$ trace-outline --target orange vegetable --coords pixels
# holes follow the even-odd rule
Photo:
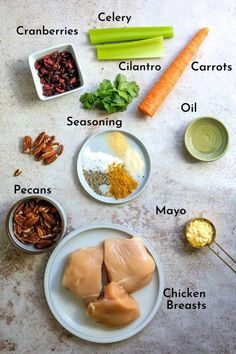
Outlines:
[[[208,33],[208,28],[203,28],[197,32],[197,33],[193,38],[175,59],[169,67],[157,82],[151,89],[142,102],[139,104],[138,109],[143,113],[151,117],[154,115],[167,96],[171,91],[177,82],[186,67],[195,54]]]

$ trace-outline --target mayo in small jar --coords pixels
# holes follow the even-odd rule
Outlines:
[[[197,248],[201,248],[211,243],[215,237],[215,228],[213,224],[208,220],[203,218],[196,218],[198,219],[194,219],[187,224],[185,229],[185,233],[187,240],[192,246]]]

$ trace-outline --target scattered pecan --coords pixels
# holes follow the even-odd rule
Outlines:
[[[43,141],[41,144],[36,147],[35,148],[33,151],[33,155],[35,156],[40,155],[41,152],[45,146],[45,144]]]
[[[44,142],[44,137],[45,139],[46,134],[47,133],[43,132],[39,134],[35,141],[33,145],[34,147],[35,148],[36,148]]]
[[[35,161],[39,161],[42,160],[42,156],[40,152],[39,154],[35,155],[34,158]]]
[[[29,136],[25,136],[23,139],[23,152],[27,154],[29,154],[31,152],[32,146],[32,138]]]
[[[46,152],[42,154],[42,157],[44,160],[52,157],[56,155],[56,153],[52,148],[51,150]]]
[[[22,171],[20,169],[16,169],[18,170],[15,170],[14,175],[16,177],[20,175],[21,175]]]
[[[41,132],[38,136],[33,144],[32,145],[32,140],[30,136],[25,136],[23,140],[23,151],[26,153],[32,153],[34,157],[35,160],[38,161],[43,160],[45,165],[48,165],[52,163],[56,160],[58,156],[62,155],[64,148],[64,146],[58,142],[55,141],[55,136],[50,136],[45,132]]]
[[[54,244],[61,232],[62,228],[61,218],[58,210],[50,202],[43,200],[31,199],[20,204],[15,210],[13,218],[13,231],[18,240],[24,243],[28,244],[32,244],[38,249],[42,249],[50,246]]]
[[[52,163],[57,159],[57,155],[55,155],[53,156],[48,158],[44,160],[44,164],[47,165],[51,164]]]
[[[42,150],[42,152],[43,154],[47,152],[51,152],[53,149],[53,144],[50,140],[47,145],[46,143]]]
[[[64,147],[62,144],[60,145],[59,146],[57,151],[57,155],[59,156],[63,153]]]

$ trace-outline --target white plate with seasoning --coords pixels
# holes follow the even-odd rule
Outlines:
[[[106,130],[93,135],[85,141],[79,153],[77,163],[77,171],[80,182],[85,190],[94,198],[104,203],[117,204],[130,201],[138,196],[144,189],[148,182],[151,171],[151,163],[148,151],[142,142],[136,137],[129,132],[118,130]]]
[[[111,224],[97,224],[81,228],[72,232],[63,239],[54,250],[50,257],[46,267],[44,279],[44,286],[46,299],[50,309],[57,320],[64,328],[74,335],[85,340],[98,343],[111,343],[124,340],[136,334],[149,324],[157,312],[160,306],[163,294],[164,284],[164,279],[162,265],[156,252],[148,241],[138,235],[133,231],[119,225]],[[66,259],[70,253],[80,248],[96,246],[102,244],[105,239],[116,238],[130,238],[135,236],[142,238],[147,249],[153,258],[156,264],[156,269],[153,275],[152,281],[145,287],[131,294],[138,303],[141,311],[140,317],[126,327],[119,329],[113,329],[107,328],[95,322],[86,315],[86,309],[84,304],[69,291],[60,286]]]

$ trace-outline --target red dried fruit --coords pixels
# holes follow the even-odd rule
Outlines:
[[[61,88],[56,87],[55,90],[60,93],[62,93],[66,91],[63,89],[59,89]]]
[[[70,80],[70,84],[72,85],[76,83],[77,79],[75,76]]]
[[[80,85],[79,75],[74,58],[73,58],[72,54],[66,51],[60,52],[57,51],[53,53],[45,56],[35,62],[35,67],[38,71],[38,76],[40,77],[40,81],[43,86],[43,96],[50,96],[60,94],[72,90],[76,88]]]

